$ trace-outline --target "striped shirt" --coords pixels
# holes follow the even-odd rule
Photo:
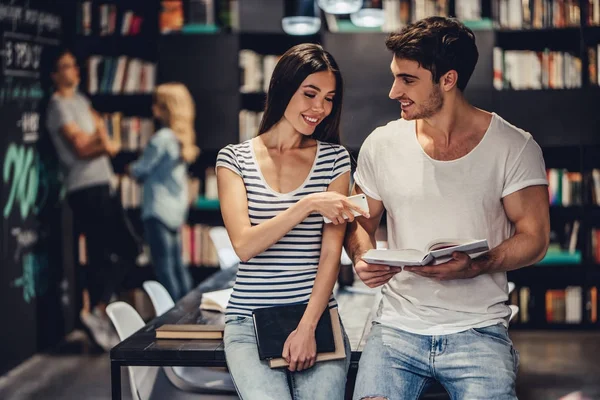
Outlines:
[[[294,304],[307,303],[310,297],[314,283],[320,258],[323,218],[319,213],[313,213],[296,226],[276,243],[262,253],[245,262],[240,262],[233,291],[225,314],[229,316],[251,316],[252,310],[256,308]],[[268,185],[261,172],[250,140],[236,145],[228,145],[220,151],[217,158],[216,167],[224,167],[231,170],[242,178],[246,188],[250,223],[254,226],[273,218],[308,194],[326,191],[330,183],[344,173],[350,171],[350,160],[348,152],[341,146],[318,141],[316,156],[310,172],[302,185],[290,192],[284,194],[276,192]],[[332,294],[329,303],[330,308],[338,306]]]

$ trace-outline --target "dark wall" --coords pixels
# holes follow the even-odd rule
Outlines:
[[[63,335],[59,298],[59,285],[61,274],[59,255],[61,233],[50,229],[51,225],[59,229],[55,214],[58,195],[53,166],[41,147],[44,137],[40,128],[44,98],[41,78],[45,72],[41,70],[41,57],[44,49],[57,45],[61,41],[62,18],[55,5],[45,1],[0,1],[0,29],[2,33],[3,62],[0,71],[0,122],[3,128],[0,146],[3,173],[0,185],[0,202],[2,206],[0,264],[0,313],[5,321],[0,333],[0,373],[14,366],[40,349],[58,340]]]
[[[218,35],[184,35],[162,36],[159,40],[159,46],[158,83],[176,81],[184,83],[190,91],[196,103],[196,122],[197,142],[199,147],[204,150],[217,150],[229,143],[238,143],[238,115],[240,107],[238,58],[239,48],[239,36],[230,34],[220,34]]]

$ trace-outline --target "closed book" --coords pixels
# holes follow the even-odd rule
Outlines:
[[[223,339],[224,325],[211,325],[189,324],[166,324],[156,329],[156,339]]]
[[[288,337],[297,327],[303,315],[307,304],[262,308],[253,311],[253,319],[260,360],[268,360],[271,368],[285,367],[289,365],[281,356],[283,352],[283,347]],[[317,362],[345,358],[345,351],[342,333],[337,309],[333,308],[323,312],[315,330],[315,336],[317,351]]]

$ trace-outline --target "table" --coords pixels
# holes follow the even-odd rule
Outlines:
[[[224,315],[220,313],[206,312],[199,310],[202,293],[232,286],[237,268],[232,268],[215,273],[180,300],[171,310],[152,320],[140,330],[110,350],[111,368],[111,388],[113,400],[121,400],[121,366],[193,366],[226,367],[223,340],[174,340],[156,339],[154,330],[164,324],[186,321],[219,324],[224,324]],[[339,311],[349,339],[352,351],[351,360],[352,368],[356,369],[370,324],[370,313],[376,292],[365,287],[357,289],[349,288],[337,291],[336,295],[339,305]]]

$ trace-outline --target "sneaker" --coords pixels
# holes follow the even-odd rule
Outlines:
[[[109,323],[96,315],[92,313],[86,312],[81,312],[80,317],[85,326],[88,328],[91,333],[94,340],[100,347],[106,351],[109,351],[113,346],[114,341],[111,337],[109,328],[112,328]]]

